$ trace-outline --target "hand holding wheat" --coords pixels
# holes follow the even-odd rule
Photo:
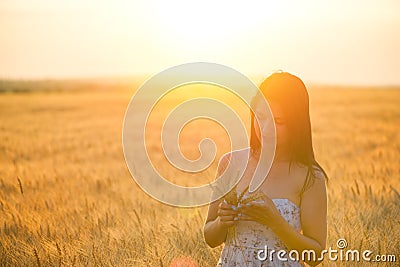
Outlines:
[[[222,201],[219,206],[218,213],[218,221],[219,225],[223,228],[227,228],[233,226],[234,226],[235,221],[235,217],[236,219],[238,215],[237,207],[233,205],[226,202],[227,201]]]
[[[245,258],[243,249],[237,236],[236,225],[237,220],[238,222],[238,208],[249,203],[254,200],[258,199],[263,196],[259,194],[253,194],[245,198],[245,196],[248,191],[249,185],[238,195],[237,188],[235,185],[232,190],[227,194],[225,195],[224,200],[220,203],[218,213],[218,219],[220,224],[222,228],[227,228],[226,244],[228,247],[228,259],[231,252],[230,249],[230,245],[239,246],[241,252],[244,258]]]

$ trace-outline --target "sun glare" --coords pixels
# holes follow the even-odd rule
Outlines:
[[[399,20],[400,1],[393,0],[371,1],[356,0],[352,1],[284,0],[277,1],[267,0],[238,1],[218,0],[189,1],[177,0],[138,0],[100,1],[2,0],[0,4],[0,76],[6,78],[51,78],[117,76],[136,74],[153,74],[173,65],[197,61],[215,62],[229,66],[249,75],[261,75],[278,68],[300,74],[306,80],[316,83],[375,85],[399,84],[400,53]]]
[[[217,45],[222,47],[237,39],[243,39],[243,35],[259,26],[257,23],[261,18],[254,3],[253,6],[245,5],[242,3],[237,3],[230,1],[213,1],[209,0],[194,2],[173,0],[158,2],[153,6],[155,11],[156,17],[155,22],[160,29],[160,33],[164,38],[162,39],[169,40],[174,46],[183,47],[190,47],[191,50],[204,49],[208,47]]]

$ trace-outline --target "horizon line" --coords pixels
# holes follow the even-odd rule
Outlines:
[[[116,83],[134,79],[140,78],[142,83],[151,77],[155,75],[150,73],[137,73],[133,74],[123,74],[113,75],[109,74],[99,75],[86,75],[50,76],[33,77],[26,76],[24,77],[0,76],[0,82],[10,81],[17,82],[34,82],[57,81],[61,82],[66,81],[74,82],[72,81],[81,82],[88,81],[93,82],[105,80],[108,82],[116,82]],[[396,84],[386,83],[376,83],[370,84],[354,83],[350,82],[348,83],[325,81],[310,80],[302,79],[306,86],[342,87],[353,87],[374,88],[378,87],[391,88],[396,88],[400,87],[400,83]],[[247,77],[252,80],[255,84],[260,83],[262,79],[266,78],[266,76],[261,74],[248,74]],[[254,79],[258,79],[260,81],[255,81]]]

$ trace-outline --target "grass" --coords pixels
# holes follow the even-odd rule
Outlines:
[[[191,258],[199,266],[215,266],[222,248],[211,249],[205,243],[202,232],[207,208],[186,209],[166,206],[149,197],[138,187],[128,172],[122,152],[121,133],[124,113],[134,90],[113,85],[112,89],[53,90],[10,92],[0,94],[0,266],[166,266],[179,257]],[[349,249],[371,250],[376,254],[395,254],[400,262],[400,135],[398,131],[400,123],[400,89],[342,89],[310,87],[310,97],[314,147],[317,159],[331,177],[328,186],[328,245],[335,249],[338,238],[346,238]],[[155,134],[149,137],[149,144],[155,163],[172,181],[186,184],[186,178],[178,175],[159,155],[160,147]],[[218,148],[217,157],[229,150],[222,130],[215,125],[200,121],[187,128],[185,135],[200,140],[208,131],[195,131],[202,122],[215,129]],[[196,144],[183,137],[181,141],[185,155],[194,158],[199,155]],[[208,171],[201,173],[194,184],[212,180],[216,166],[215,161]],[[352,266],[356,263],[332,262],[325,260],[321,266]],[[153,120],[149,129],[160,129],[160,121]],[[395,263],[380,263],[376,266],[395,266]]]

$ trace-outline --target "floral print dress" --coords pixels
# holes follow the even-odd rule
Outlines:
[[[257,222],[251,221],[239,221],[236,225],[236,241],[226,242],[216,267],[229,267],[233,266],[248,267],[284,267],[288,266],[292,267],[305,266],[304,264],[290,258],[286,247],[268,227]],[[300,212],[300,207],[289,200],[285,198],[276,198],[272,200],[282,216],[293,228],[300,232],[301,231]],[[287,253],[279,258],[285,258],[285,260],[278,259],[277,254],[279,250],[285,250]],[[275,250],[275,254],[272,253],[272,260],[269,256],[271,255],[271,250]],[[263,253],[259,251],[263,249]],[[293,259],[295,256],[291,255]]]

